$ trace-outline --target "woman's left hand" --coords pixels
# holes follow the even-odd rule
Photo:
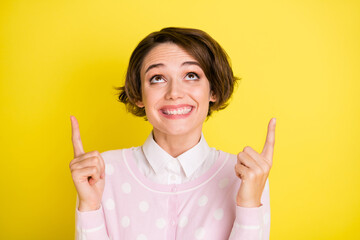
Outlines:
[[[245,207],[261,207],[261,196],[273,162],[273,155],[275,139],[275,131],[276,119],[272,118],[268,125],[268,130],[265,144],[262,153],[260,154],[247,145],[244,150],[237,155],[237,163],[235,166],[235,171],[237,176],[242,180],[237,196],[236,201],[238,206]]]

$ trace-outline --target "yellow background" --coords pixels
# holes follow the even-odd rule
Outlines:
[[[125,112],[124,106],[118,102],[113,87],[122,85],[130,54],[141,39],[151,32],[170,26],[199,28],[207,32],[221,44],[230,56],[235,74],[243,79],[236,90],[229,108],[215,114],[205,124],[204,133],[209,145],[232,153],[241,152],[246,144],[261,152],[265,139],[268,123],[272,116],[277,118],[274,164],[270,174],[271,212],[271,239],[360,239],[360,150],[359,146],[360,126],[360,1],[335,0],[331,1],[310,0],[282,1],[216,1],[210,0],[154,1],[25,1],[8,0],[0,2],[0,111],[1,115],[0,134],[1,153],[0,168],[0,239],[53,239],[74,239],[74,215],[76,195],[69,168],[73,155],[71,141],[70,114],[78,118],[85,151],[97,150],[102,151],[141,145],[151,130],[150,124]]]

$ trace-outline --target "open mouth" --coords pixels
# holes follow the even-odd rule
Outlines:
[[[193,107],[189,106],[188,107],[184,107],[173,109],[161,109],[161,112],[167,115],[184,115],[190,113],[192,111]]]
[[[195,107],[190,105],[184,104],[180,104],[182,105],[173,105],[163,106],[159,111],[162,115],[163,116],[169,119],[181,119],[189,117],[193,111]]]

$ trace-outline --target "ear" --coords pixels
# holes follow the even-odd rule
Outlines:
[[[141,101],[137,101],[136,104],[139,108],[143,108],[144,106],[143,102]]]
[[[212,102],[216,102],[217,99],[216,96],[212,90],[210,93],[210,100],[208,101]]]

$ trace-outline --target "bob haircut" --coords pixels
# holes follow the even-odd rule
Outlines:
[[[200,66],[204,72],[210,84],[210,88],[212,92],[216,97],[216,102],[209,102],[209,108],[207,116],[208,118],[213,111],[217,111],[226,108],[229,100],[233,92],[236,81],[241,79],[234,76],[228,56],[222,48],[213,38],[203,31],[197,29],[187,28],[168,27],[152,33],[145,37],[137,46],[131,55],[126,75],[125,84],[123,87],[114,88],[120,91],[118,95],[118,100],[126,105],[126,109],[134,115],[146,118],[145,108],[138,107],[136,103],[142,100],[141,81],[140,71],[142,66],[142,62],[151,49],[160,44],[169,42],[174,43],[181,47],[199,62]]]

